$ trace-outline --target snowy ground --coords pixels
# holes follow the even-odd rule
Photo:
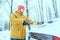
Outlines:
[[[0,40],[10,40],[10,35],[9,37],[10,33],[7,29],[7,31],[0,31]]]
[[[44,24],[44,27],[37,27],[35,28],[35,27],[31,28],[31,30],[29,31],[27,30],[27,33],[31,32],[44,33],[44,34],[54,35],[54,36],[57,36],[60,37],[60,27],[59,27],[60,26],[60,18],[59,19],[56,19],[53,21],[53,23],[49,24],[48,23]],[[8,30],[7,31],[0,31],[0,40],[10,40],[10,32]],[[48,24],[48,25],[47,24]]]

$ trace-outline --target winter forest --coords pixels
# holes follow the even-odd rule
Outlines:
[[[24,15],[31,19],[32,20],[40,22],[44,22],[39,25],[27,25],[26,28],[27,35],[26,36],[26,40],[28,40],[30,35],[28,34],[31,32],[33,32],[45,34],[56,36],[60,38],[60,23],[59,25],[60,21],[60,0],[0,0],[0,40],[10,40],[10,35],[11,25],[9,21],[11,21],[9,19],[11,14],[17,10],[18,5],[22,4],[23,5],[25,6]],[[35,39],[31,37],[30,40],[38,40],[36,39]],[[52,40],[53,39],[49,36],[50,39],[46,39],[48,40]]]

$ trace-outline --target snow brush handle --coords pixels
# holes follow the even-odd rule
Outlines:
[[[44,24],[44,22],[37,22],[37,26],[38,25]],[[24,25],[29,25],[29,24],[28,22],[24,21],[23,24]],[[34,23],[30,23],[31,24],[32,24]]]
[[[44,22],[39,22],[36,24],[40,25],[44,24]]]

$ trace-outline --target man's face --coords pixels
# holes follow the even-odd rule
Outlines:
[[[22,12],[24,12],[24,9],[19,10]]]
[[[22,10],[19,10],[19,12],[23,12],[19,14],[23,15],[24,11],[24,9],[20,9]]]

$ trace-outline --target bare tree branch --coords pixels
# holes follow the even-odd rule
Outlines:
[[[55,14],[56,19],[58,16],[57,5],[57,4],[56,0],[52,0],[54,10]]]
[[[10,4],[8,0],[6,0],[10,8],[11,8]]]
[[[2,2],[2,0],[0,0],[0,5]]]
[[[7,1],[3,1],[0,6],[0,7],[4,5],[3,4]]]

